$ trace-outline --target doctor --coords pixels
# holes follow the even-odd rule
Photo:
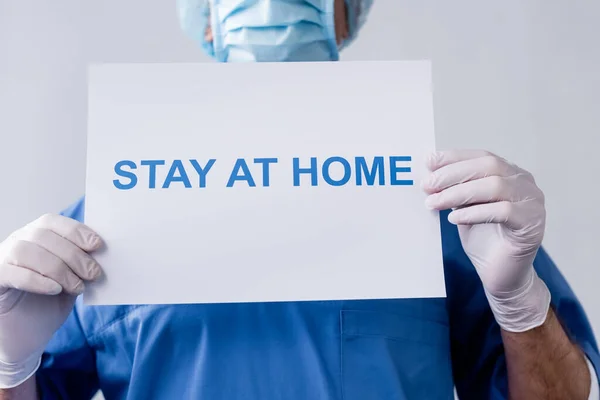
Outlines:
[[[101,269],[92,256],[103,240],[82,222],[84,214],[83,198],[60,215],[47,214],[21,229],[0,244],[0,399],[90,399],[99,388],[107,399],[282,399],[287,400],[452,399],[454,385],[462,399],[598,399],[598,348],[581,305],[541,245],[545,227],[544,197],[530,173],[488,151],[454,150],[431,154],[428,164],[431,174],[421,187],[429,194],[425,206],[441,212],[447,299],[427,299],[193,305],[164,305],[85,307],[77,298],[87,283],[101,276]],[[179,7],[182,26],[220,62],[255,61],[337,61],[338,51],[354,40],[370,9],[369,0],[212,0],[210,7],[198,0],[180,0]]]

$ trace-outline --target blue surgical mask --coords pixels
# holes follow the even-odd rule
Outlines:
[[[359,30],[362,27],[374,0],[346,0],[349,29],[349,37],[338,46],[336,42],[334,16],[334,0],[178,0],[179,17],[183,30],[199,42],[208,54],[222,62],[269,62],[292,61],[337,61],[339,57],[339,50],[344,48],[355,39]],[[204,35],[210,20],[213,42],[206,42]]]
[[[337,61],[339,57],[335,34],[333,0],[210,0],[211,23],[215,56],[219,62],[262,62],[299,61],[309,60],[314,61]]]

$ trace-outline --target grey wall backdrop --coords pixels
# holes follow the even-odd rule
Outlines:
[[[597,332],[600,332],[600,295],[597,287],[600,276],[597,251],[600,243],[597,181],[600,170],[597,162],[600,128],[600,2],[593,0],[510,0],[498,1],[462,0],[376,0],[370,20],[357,43],[343,54],[345,60],[431,58],[434,64],[436,126],[439,147],[482,147],[496,152],[532,171],[547,195],[548,227],[545,245],[583,302]],[[45,212],[60,210],[83,194],[85,174],[86,116],[86,66],[91,62],[183,62],[208,61],[195,44],[180,33],[173,2],[140,0],[104,1],[63,0],[58,2],[1,0],[0,9],[0,231],[2,237]]]

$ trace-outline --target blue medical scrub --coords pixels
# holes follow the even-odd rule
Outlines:
[[[87,399],[100,388],[108,399],[206,399],[299,400],[452,399],[455,384],[461,399],[503,399],[507,397],[506,363],[499,328],[489,308],[479,278],[462,248],[456,228],[447,222],[447,213],[442,213],[443,252],[448,299],[429,299],[189,305],[84,306],[80,302],[48,346],[37,377],[43,399]],[[552,293],[552,305],[574,341],[580,345],[597,369],[600,365],[597,345],[581,305],[547,254],[540,250],[534,266]],[[80,201],[62,214],[83,222],[84,203]],[[391,263],[403,262],[400,256]]]

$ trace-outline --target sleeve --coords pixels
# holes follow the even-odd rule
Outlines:
[[[37,382],[41,400],[58,399],[66,400],[75,399],[80,400],[91,399],[99,389],[99,383],[96,370],[95,355],[88,343],[80,323],[77,305],[64,324],[55,334],[48,345],[42,357],[42,364],[36,375]]]
[[[508,395],[508,386],[504,350],[500,330],[489,307],[479,278],[473,266],[463,250],[456,228],[447,222],[447,214],[441,214],[444,254],[444,262],[451,332],[453,372],[457,393],[461,399],[506,399]],[[534,262],[534,266],[539,276],[544,280],[552,295],[551,305],[567,334],[584,352],[596,372],[591,379],[598,379],[598,369],[600,365],[600,357],[596,341],[588,319],[581,304],[563,276],[544,249],[540,249]]]

